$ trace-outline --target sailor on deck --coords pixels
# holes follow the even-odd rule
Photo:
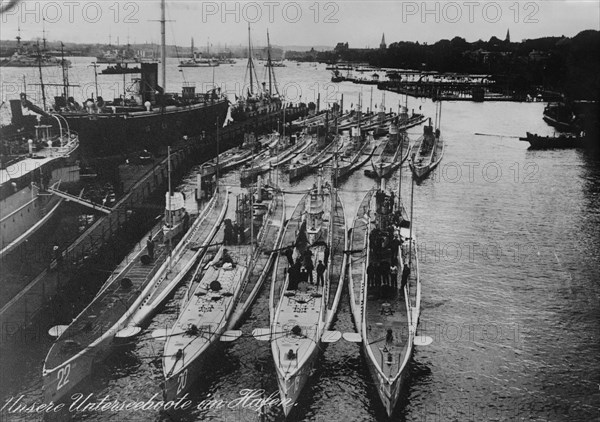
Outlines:
[[[394,338],[392,329],[387,329],[386,339],[386,343],[391,344],[394,342]]]
[[[148,236],[147,242],[146,243],[147,247],[148,255],[150,258],[150,259],[154,259],[154,243],[151,236]]]
[[[293,251],[294,247],[293,242],[287,249],[286,247],[285,253],[284,253],[287,258],[288,262],[288,267],[291,268],[294,264],[293,255]]]
[[[403,269],[401,283],[401,289],[403,290],[405,286],[406,285],[411,271],[409,266],[407,265],[409,264],[405,264]]]
[[[224,264],[229,264],[233,265],[234,262],[227,249],[224,248],[223,251],[221,258],[215,264],[214,262],[214,266],[218,268],[223,267]]]
[[[320,259],[316,268],[317,274],[317,287],[320,286],[324,286],[324,274],[326,267]]]

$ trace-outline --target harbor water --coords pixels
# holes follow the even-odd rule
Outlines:
[[[517,139],[527,131],[545,135],[554,131],[542,121],[543,103],[474,102],[443,102],[440,128],[447,147],[441,165],[425,180],[413,185],[407,165],[402,169],[401,192],[408,209],[413,200],[413,225],[418,243],[422,298],[419,334],[433,337],[433,344],[416,348],[410,367],[410,376],[393,419],[404,421],[583,421],[600,419],[600,158],[583,150],[528,150],[528,144]],[[283,410],[274,404],[258,409],[238,398],[255,389],[277,396],[276,375],[268,342],[258,342],[250,334],[254,328],[269,327],[268,289],[265,285],[241,328],[243,337],[220,348],[208,366],[213,369],[197,381],[189,397],[195,406],[184,410],[113,411],[72,409],[47,418],[78,421],[283,421]],[[341,341],[324,347],[310,380],[287,421],[388,421],[358,345]],[[185,287],[181,287],[140,335],[114,347],[114,352],[101,362],[80,391],[96,403],[108,395],[108,400],[121,402],[161,400],[161,356],[163,344],[152,338],[151,332],[174,323]],[[40,413],[9,412],[4,405],[13,397],[29,405],[42,402],[42,364],[53,340],[45,333],[51,325],[70,322],[53,320],[50,316],[27,331],[14,335],[3,326],[0,352],[0,421],[42,420]],[[291,101],[316,102],[320,92],[322,108],[344,95],[344,109],[357,108],[361,86],[349,83],[333,84],[324,64],[290,63],[276,70],[280,90]],[[179,73],[175,61],[169,61],[170,92],[184,81],[211,84],[213,79],[229,93],[236,84],[243,87],[245,64],[241,59],[236,65],[189,69]],[[359,169],[340,186],[348,228],[366,191],[376,184]],[[29,83],[35,82],[37,69],[7,69],[2,71],[3,101],[17,96],[24,72]],[[288,217],[301,195],[315,181],[312,175],[290,186],[281,170],[270,175],[285,191]],[[95,90],[91,58],[72,58],[71,83],[87,87],[88,96]],[[384,105],[396,111],[399,103],[433,118],[436,105],[430,101],[407,98],[387,92]],[[344,332],[354,332],[347,287],[343,294],[334,329]],[[123,76],[98,76],[105,99],[120,95]],[[382,103],[382,92],[368,86],[362,88],[362,110]],[[199,167],[194,167],[177,188],[192,192]],[[223,176],[224,185],[239,183],[239,174],[233,171]],[[422,126],[408,130],[412,142],[421,136]],[[396,190],[399,179],[396,175],[387,184]],[[6,87],[15,85],[15,93],[8,95]],[[44,68],[51,80],[54,70]]]

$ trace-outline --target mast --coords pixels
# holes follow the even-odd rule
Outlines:
[[[336,136],[335,142],[336,144],[334,150],[334,169],[333,173],[334,181],[333,179],[334,186],[338,187],[337,186],[338,166],[338,156],[340,136],[339,133],[339,123],[336,116],[336,131],[335,138]]]
[[[286,108],[284,103],[283,112],[283,138],[285,137],[285,133],[286,119],[285,112]]]
[[[337,187],[338,181],[338,175],[339,171],[338,166],[338,153],[339,141],[340,139],[338,135],[338,137],[336,147],[336,149],[334,153],[334,169],[333,173],[334,177],[334,186]]]
[[[65,98],[65,100],[70,97],[69,96],[69,76],[67,68],[67,65],[65,61],[65,45],[64,45],[61,40],[60,47],[60,53],[62,61],[61,62],[63,70],[63,94]]]
[[[410,240],[409,249],[409,268],[412,268],[412,254],[413,244],[412,233],[414,221],[414,178],[413,176],[411,183],[411,200],[410,231],[409,238],[410,236],[409,242]]]
[[[269,88],[269,95],[273,94],[272,93],[272,82],[271,73],[272,69],[271,52],[269,34],[269,32],[267,28],[267,35],[268,51],[267,49],[268,57],[267,64],[268,68]]]
[[[45,18],[43,18],[43,39],[42,37],[43,43],[43,51],[45,51],[47,50],[47,46],[46,41],[47,41],[46,37],[45,24]]]
[[[194,40],[192,36],[191,41],[191,58],[194,59],[195,59],[194,48]]]
[[[254,195],[252,191],[252,189],[250,189],[250,244],[253,245],[254,243],[254,232],[253,215],[254,209],[253,211],[254,199]],[[257,178],[257,189],[261,189],[259,184]],[[259,174],[258,178],[262,177]]]
[[[220,154],[219,147],[219,119],[217,116],[216,123],[216,127],[217,125],[216,132],[216,149],[217,147],[216,156],[216,166],[215,179],[216,177],[215,183],[218,187],[219,175],[219,152]]]
[[[96,98],[98,98],[98,76],[97,72],[98,64],[95,62],[94,61],[92,65],[94,69],[95,84],[95,88]]]
[[[276,155],[276,160],[275,164],[274,173],[275,182],[278,186],[278,173],[279,159],[279,155],[281,147],[281,143],[286,141],[285,140],[285,103],[282,111],[283,113],[283,127],[282,134],[280,138],[277,146]]]
[[[171,202],[172,191],[171,178],[171,157],[170,153],[172,147],[168,146],[168,189],[169,191],[168,202],[167,206],[169,211],[168,214],[168,219],[167,223],[171,226],[172,226]]]
[[[17,51],[21,52],[21,33],[20,24],[18,27],[18,34],[16,38],[17,42]]]
[[[253,95],[253,74],[252,76],[253,71],[252,52],[251,48],[250,29],[250,23],[248,23],[248,67],[247,65],[250,75],[250,94]]]
[[[127,74],[123,73],[123,106],[125,106],[126,96],[127,96],[126,89],[127,91],[126,84],[126,75]],[[126,63],[124,66],[127,67]]]
[[[167,92],[166,83],[166,28],[165,5],[165,0],[161,0],[161,18],[160,22],[161,26],[161,83],[163,90],[163,94]]]
[[[172,189],[171,180],[171,148],[172,147],[168,146],[168,186],[169,190],[168,201],[168,220],[167,218],[168,227],[172,230],[174,229],[173,224],[173,218],[171,206]],[[170,272],[172,261],[172,236],[169,236],[169,254],[168,269]]]
[[[42,69],[41,62],[41,54],[39,46],[39,41],[37,45],[38,61],[38,65],[40,80],[41,90],[42,94],[43,106],[44,112],[46,109],[46,102],[45,89],[43,79]]]
[[[361,130],[361,123],[362,99],[362,89],[360,94],[359,92],[358,111],[358,136],[362,141]]]
[[[337,196],[337,185],[332,183],[332,185],[329,190],[330,204],[331,206],[329,222],[328,238],[326,247],[330,248],[333,246],[333,242],[334,238],[333,238],[335,215],[335,211]],[[329,281],[329,270],[328,272],[328,276],[327,280]],[[325,289],[325,284],[322,288]],[[336,161],[336,167],[337,165],[337,159]],[[327,266],[329,268],[329,262]]]
[[[209,64],[212,68],[212,86],[214,90],[216,88],[215,83],[215,68],[216,66],[213,62],[212,65],[209,58]]]
[[[401,206],[402,208],[401,199],[401,190],[402,172],[402,168],[403,146],[403,142],[404,140],[402,136],[401,138],[399,133],[398,136],[399,136],[400,148],[400,154],[399,161],[400,159],[399,174],[398,188],[397,199],[398,203],[397,204],[397,210],[401,212]]]

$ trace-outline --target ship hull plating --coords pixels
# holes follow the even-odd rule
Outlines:
[[[99,344],[91,348],[86,349],[77,355],[55,368],[48,370],[44,368],[43,375],[43,392],[45,403],[66,401],[67,396],[77,392],[76,387],[92,373],[95,360],[105,353],[111,343],[112,337],[104,340]]]
[[[314,366],[317,355],[318,348],[315,349],[309,358],[295,374],[289,377],[282,376],[282,374],[278,372],[277,381],[278,381],[281,403],[284,413],[287,417],[295,405],[302,391],[308,380]]]
[[[185,136],[194,137],[201,137],[204,132],[209,133],[215,131],[218,124],[223,125],[228,109],[228,101],[220,101],[203,105],[196,105],[174,108],[166,107],[164,111],[157,109],[153,111],[145,112],[106,114],[78,114],[63,113],[69,123],[70,127],[79,133],[81,153],[86,158],[106,157],[126,154],[146,149],[155,153],[160,151],[180,140]]]
[[[407,377],[407,365],[403,368],[397,378],[391,383],[383,378],[375,364],[369,359],[367,359],[369,371],[372,379],[377,381],[376,386],[378,394],[390,418],[398,401],[402,385]],[[365,349],[365,354],[369,353]]]
[[[6,199],[0,206],[0,210],[9,210],[14,209],[14,211],[9,212],[0,219],[0,256],[6,254],[20,243],[19,240],[24,240],[30,236],[34,231],[41,227],[41,224],[36,225],[36,223],[47,220],[57,209],[57,205],[61,202],[59,197],[50,194],[42,195],[35,191],[32,198],[32,189],[28,187]]]
[[[202,352],[198,355],[192,357],[192,361],[188,363],[184,369],[176,374],[165,378],[163,389],[163,400],[168,401],[175,400],[185,395],[204,371],[210,372],[212,368],[206,366],[215,355],[217,350],[220,346],[217,341],[213,342]]]

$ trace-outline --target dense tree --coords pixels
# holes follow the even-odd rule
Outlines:
[[[470,43],[459,37],[455,37],[451,40],[442,40],[430,45],[411,42],[392,42],[386,50],[374,49],[348,49],[310,54],[305,53],[297,59],[314,60],[331,63],[340,61],[365,62],[378,67],[478,74],[490,74],[504,85],[506,90],[529,91],[536,87],[551,90],[559,91],[575,99],[600,99],[600,57],[597,53],[600,49],[600,31],[587,30],[572,38],[562,37],[547,37],[536,39],[529,39],[516,43],[507,42],[492,36],[488,42],[480,40]]]

